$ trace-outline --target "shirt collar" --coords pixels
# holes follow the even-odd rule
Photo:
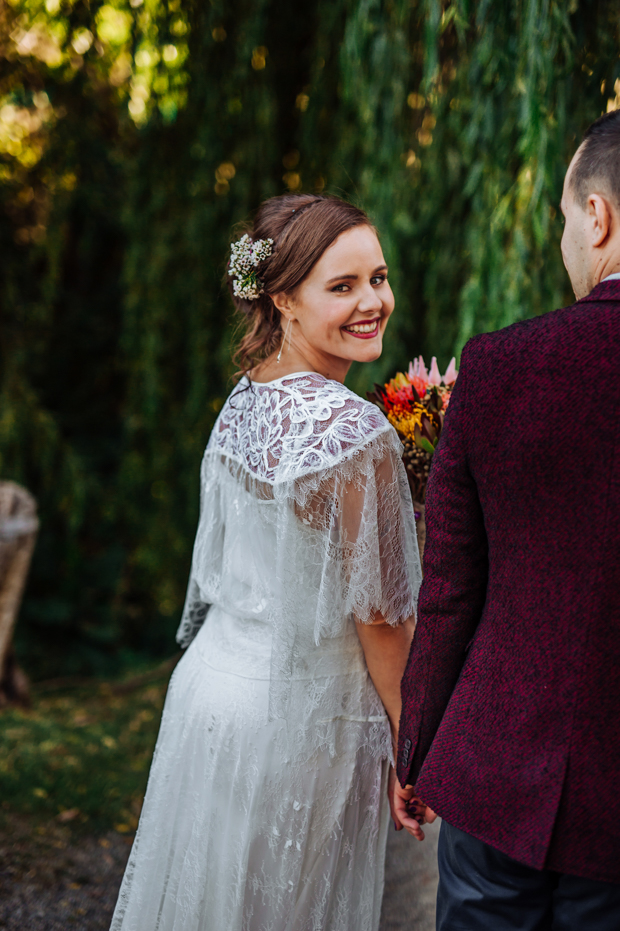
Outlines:
[[[618,273],[614,273],[610,275],[603,279],[602,279],[601,283],[604,281],[608,281],[618,279],[620,279],[620,272]]]

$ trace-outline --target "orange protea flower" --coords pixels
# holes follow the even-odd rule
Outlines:
[[[413,376],[411,383],[417,392],[420,397],[424,397],[426,393],[428,386],[428,382],[424,380],[418,376]]]

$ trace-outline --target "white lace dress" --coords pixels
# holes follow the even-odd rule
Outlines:
[[[201,509],[187,599],[178,638],[188,648],[172,676],[141,818],[112,923],[112,931],[376,931],[379,922],[386,832],[389,819],[385,788],[391,748],[388,720],[367,671],[353,617],[368,623],[378,609],[392,625],[412,614],[421,577],[411,500],[397,435],[378,409],[322,375],[302,373],[262,385],[242,380],[224,405],[208,444],[201,472]]]

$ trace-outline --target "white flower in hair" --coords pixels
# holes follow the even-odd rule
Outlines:
[[[231,244],[231,253],[229,265],[229,273],[232,279],[234,296],[247,300],[255,300],[264,292],[263,283],[258,277],[256,269],[266,258],[272,255],[273,247],[273,240],[269,239],[252,241],[248,234],[244,234],[237,242]]]

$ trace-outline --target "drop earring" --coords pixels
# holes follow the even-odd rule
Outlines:
[[[280,348],[277,358],[277,363],[280,363],[281,358],[284,345],[288,335],[289,339],[289,349],[290,347],[290,327],[293,319],[289,319],[287,325]]]

